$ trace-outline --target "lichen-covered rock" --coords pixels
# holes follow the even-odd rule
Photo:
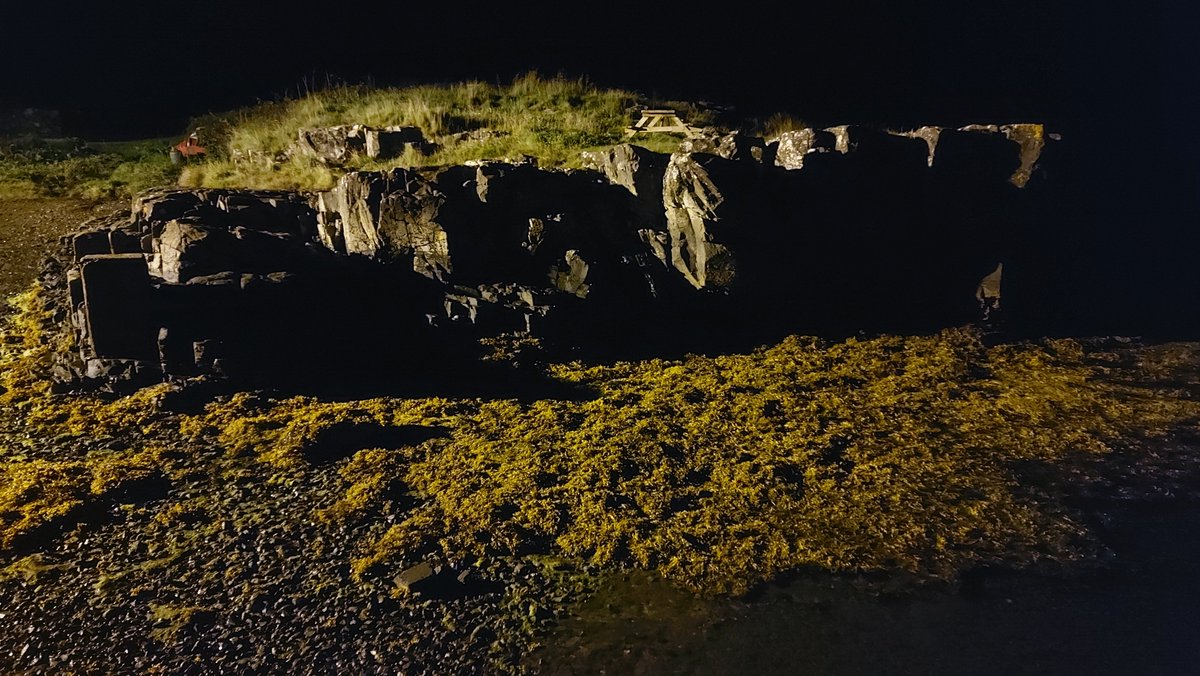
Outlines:
[[[770,142],[769,146],[774,150],[774,165],[790,170],[798,170],[803,168],[805,157],[811,153],[820,153],[833,151],[836,145],[836,137],[831,132],[809,128],[784,132]]]
[[[1030,179],[1045,146],[1045,133],[1044,126],[1040,124],[1021,123],[1001,126],[1001,132],[1020,147],[1021,164],[1009,179],[1014,185],[1021,188],[1025,187]]]
[[[296,149],[301,155],[313,157],[322,162],[333,164],[343,164],[356,154],[366,154],[366,129],[360,125],[342,125],[338,126],[298,130]]]
[[[680,152],[687,153],[706,153],[733,160],[748,160],[758,162],[763,161],[766,145],[762,138],[735,132],[721,134],[709,132],[683,141],[680,146]]]
[[[725,198],[693,154],[677,153],[672,155],[664,177],[663,197],[670,245],[670,262],[695,288],[700,289],[712,284],[724,286],[733,281],[728,273],[732,268],[726,265],[731,255],[726,247],[710,240],[709,224],[717,220],[717,209]],[[710,276],[710,267],[719,273]]]

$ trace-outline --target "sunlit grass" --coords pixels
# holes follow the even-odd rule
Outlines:
[[[382,89],[344,85],[297,99],[266,103],[247,109],[197,120],[217,155],[208,162],[185,168],[181,182],[187,186],[324,189],[337,179],[334,171],[302,156],[279,162],[294,144],[301,129],[357,124],[375,127],[416,126],[437,148],[428,155],[411,153],[381,162],[363,157],[352,158],[339,170],[451,165],[471,160],[536,158],[542,166],[579,167],[583,151],[607,147],[623,142],[635,105],[646,103],[645,98],[633,91],[599,88],[584,79],[548,78],[530,72],[505,85],[473,81],[454,84]],[[677,149],[679,139],[664,135],[642,135],[636,142],[656,150],[668,152]],[[689,104],[675,103],[694,125],[710,122],[710,113]],[[458,133],[489,129],[495,135],[481,140],[458,139]]]
[[[130,196],[151,187],[175,184],[179,173],[178,168],[172,165],[169,156],[170,138],[139,141],[89,144],[79,151],[70,153],[31,150],[0,155],[0,198],[11,199],[49,197],[69,197],[89,199],[101,199]]]

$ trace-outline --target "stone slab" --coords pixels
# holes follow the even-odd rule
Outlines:
[[[98,357],[117,359],[157,360],[156,331],[151,318],[150,281],[144,258],[139,254],[110,254],[84,257],[80,263],[84,302],[86,309],[88,342],[93,354]]]

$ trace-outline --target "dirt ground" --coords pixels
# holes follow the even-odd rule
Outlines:
[[[0,200],[0,298],[24,290],[40,269],[46,251],[57,238],[74,230],[84,221],[128,207],[124,200],[98,202],[67,198],[42,198],[36,199]],[[1,315],[7,308],[0,308]]]

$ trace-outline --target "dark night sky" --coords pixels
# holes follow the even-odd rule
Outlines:
[[[1109,290],[1146,314],[1196,311],[1200,276],[1190,257],[1200,250],[1200,143],[1193,127],[1200,112],[1195,41],[1200,15],[1195,3],[1149,0],[1136,3],[1030,2],[887,3],[875,8],[847,2],[727,3],[714,13],[695,3],[470,3],[459,1],[326,3],[319,11],[281,3],[190,2],[121,3],[25,2],[0,16],[0,107],[35,105],[62,109],[72,133],[92,138],[167,135],[181,133],[190,115],[228,109],[293,92],[305,77],[396,84],[475,78],[504,81],[525,70],[588,76],[599,84],[626,87],[677,98],[713,100],[753,113],[787,110],[820,125],[854,122],[895,125],[1044,120],[1074,147],[1078,229],[1084,233],[1094,220],[1095,241],[1083,243]],[[1119,252],[1127,271],[1106,270],[1104,263]],[[1122,287],[1122,275],[1142,277],[1142,287]],[[1145,302],[1147,290],[1166,291]]]
[[[2,66],[5,104],[35,104],[65,108],[82,131],[108,136],[178,131],[190,114],[234,107],[294,90],[303,77],[374,78],[378,83],[507,78],[528,69],[589,76],[600,83],[731,103],[746,108],[788,108],[821,122],[865,121],[905,123],[1035,119],[1074,125],[1100,105],[1153,114],[1169,102],[1164,99],[1177,67],[1167,52],[1189,36],[1177,28],[1195,18],[1194,10],[1172,9],[1160,0],[1137,4],[1136,10],[1077,10],[1059,3],[890,3],[888,8],[867,8],[847,3],[729,3],[713,14],[692,3],[614,4],[561,2],[551,8],[516,2],[476,5],[460,2],[327,3],[319,10],[246,2],[76,3],[23,3],[24,9],[6,9]],[[682,7],[681,16],[669,16],[670,6]]]

